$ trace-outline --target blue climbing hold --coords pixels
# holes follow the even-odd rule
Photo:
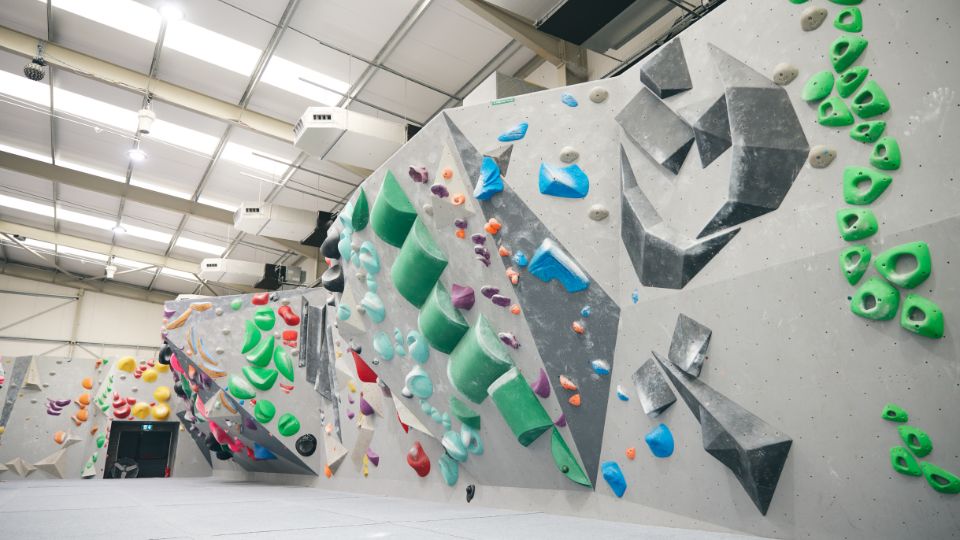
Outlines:
[[[378,323],[382,322],[385,318],[385,308],[382,300],[374,291],[367,291],[360,302],[367,314],[373,322]]]
[[[409,347],[409,351],[412,358],[417,363],[422,364],[427,361],[429,354],[429,347],[423,335],[419,331],[413,330],[408,333],[406,342]]]
[[[345,321],[349,319],[351,315],[351,311],[350,307],[344,304],[340,304],[337,309],[337,318],[341,321]]]
[[[568,93],[563,93],[561,96],[561,101],[566,105],[570,107],[578,107],[578,102],[574,96]]]
[[[556,278],[566,290],[571,293],[586,289],[589,285],[589,278],[567,253],[550,239],[544,239],[531,259],[527,269],[531,274],[543,281],[547,282]]]
[[[570,165],[563,167],[554,167],[542,162],[539,172],[539,190],[542,194],[566,198],[583,198],[589,193],[589,178],[577,164]]]
[[[653,454],[659,458],[665,458],[671,456],[674,450],[675,443],[671,432],[665,424],[661,423],[645,436],[645,441]]]
[[[254,443],[254,459],[258,461],[263,460],[271,460],[276,459],[276,456],[267,448],[257,443]]]
[[[637,304],[639,300],[639,292],[638,290],[634,290],[631,296],[632,302],[635,304]]]
[[[492,158],[488,156],[484,156],[482,160],[480,176],[473,194],[476,199],[481,200],[488,200],[495,194],[503,191],[504,187],[503,181],[499,167],[496,161]]]
[[[376,352],[385,360],[392,360],[395,354],[395,350],[392,342],[389,336],[384,331],[378,331],[373,338],[373,346]]]
[[[618,464],[613,461],[607,461],[602,463],[601,467],[602,475],[617,497],[622,497],[625,492],[627,487],[625,478]]]
[[[588,306],[584,306],[581,310],[580,315],[584,318],[588,318],[591,314],[591,308]]]
[[[509,142],[523,139],[528,129],[528,123],[522,122],[509,130],[501,134],[497,139],[501,142]]]
[[[529,261],[526,255],[523,251],[518,251],[513,255],[513,260],[516,265],[520,267],[526,267]]]
[[[591,366],[594,371],[597,375],[609,375],[611,371],[611,366],[607,361],[599,359],[591,361]]]
[[[618,384],[616,394],[617,392],[617,397],[622,401],[629,401],[629,396],[626,391],[622,386],[623,385],[619,385]]]

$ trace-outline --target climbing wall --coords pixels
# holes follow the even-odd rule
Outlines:
[[[948,329],[960,305],[949,262],[958,256],[955,174],[959,164],[946,141],[958,140],[958,41],[948,24],[958,7],[940,0],[919,7],[871,1],[730,0],[620,77],[445,111],[366,180],[333,223],[322,250],[329,263],[321,289],[168,303],[164,321],[173,370],[189,404],[180,420],[215,457],[214,466],[303,475],[326,487],[470,502],[678,526],[733,530],[775,537],[948,537],[958,530],[960,439],[950,399],[956,396],[958,342]]]
[[[0,389],[2,404],[0,411],[0,472],[2,480],[58,478],[102,478],[110,430],[113,423],[134,420],[170,421],[178,404],[172,390],[169,368],[153,359],[138,361],[132,357],[96,360],[25,356],[3,358],[0,363],[4,380]],[[182,432],[170,473],[176,476],[199,476],[209,474],[211,468],[191,441],[182,439],[186,434]]]

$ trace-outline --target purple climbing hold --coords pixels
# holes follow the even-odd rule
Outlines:
[[[496,305],[502,307],[506,307],[510,306],[512,302],[510,298],[497,294],[496,294],[491,297],[491,301]]]
[[[474,289],[468,286],[453,284],[451,288],[450,296],[454,307],[467,310],[470,310],[473,306],[475,302],[475,296]]]
[[[347,414],[348,419],[354,419],[355,415],[356,414],[352,411],[348,410],[346,414]]]
[[[485,267],[489,267],[491,263],[489,257],[484,257],[479,255],[474,258],[484,264]]]
[[[474,244],[481,245],[485,244],[486,239],[486,235],[481,233],[476,233],[471,236],[471,239]]]
[[[249,416],[244,418],[244,427],[251,430],[257,430],[257,422],[253,419],[255,418]]]
[[[409,175],[414,182],[425,183],[429,182],[429,173],[426,167],[420,166],[410,166],[409,171]]]
[[[173,316],[176,312],[176,310],[175,309],[171,309],[164,307],[163,315],[165,318],[169,318]]]
[[[434,184],[429,188],[432,194],[439,198],[445,198],[449,196],[449,190],[442,184],[436,183],[438,184]]]
[[[370,416],[374,414],[374,410],[372,406],[361,396],[359,403],[359,408],[361,413],[366,416]]]
[[[514,349],[520,349],[520,344],[515,335],[511,333],[502,332],[498,334],[499,339],[506,345]]]
[[[558,427],[564,427],[567,425],[567,421],[564,413],[560,413],[562,414],[554,421],[554,425]]]
[[[457,218],[454,222],[455,227],[459,229],[466,229],[468,225],[466,220],[461,218]]]
[[[488,249],[483,246],[478,245],[474,246],[474,250],[475,254],[480,256],[485,259],[489,259],[491,255]]]
[[[380,456],[375,452],[372,449],[368,448],[366,452],[366,455],[370,463],[371,463],[376,467],[378,467],[380,459]]]
[[[534,393],[542,398],[548,398],[551,393],[551,387],[549,382],[549,378],[545,370],[541,368],[537,380],[531,383],[530,386]],[[560,421],[562,419],[565,426],[565,417],[562,415],[555,423],[556,425],[561,426]]]
[[[352,394],[347,394],[348,401],[350,404],[354,404],[355,402],[353,397]]]
[[[497,288],[492,286],[486,285],[481,288],[481,294],[487,298],[491,298],[501,291]]]

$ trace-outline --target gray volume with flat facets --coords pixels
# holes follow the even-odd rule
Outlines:
[[[6,398],[4,402],[2,412],[0,412],[0,426],[6,426],[25,379],[33,358],[32,356],[15,357],[13,368],[7,380],[7,389]],[[3,433],[0,433],[1,438]]]
[[[668,408],[676,401],[676,397],[663,375],[657,367],[653,359],[649,359],[633,373],[632,377],[640,403],[647,416],[656,417]]]
[[[715,46],[710,45],[710,51],[725,88],[725,98],[733,151],[728,199],[699,234],[701,238],[777,209],[782,202],[806,160],[809,150],[807,141],[788,95],[784,89]]]
[[[656,359],[666,372],[681,396],[700,423],[704,449],[730,469],[761,513],[765,515],[775,491],[792,443],[792,439],[699,380],[688,375],[653,353]]]
[[[675,365],[688,374],[694,377],[698,377],[701,371],[707,347],[709,346],[712,331],[707,327],[681,313],[678,317],[674,331],[668,355],[668,359]]]
[[[661,47],[640,69],[641,82],[658,96],[664,98],[692,89],[692,82],[681,43],[679,38],[671,41]]]
[[[306,381],[314,385],[315,390],[328,400],[332,397],[327,367],[327,358],[322,353],[322,349],[326,324],[324,308],[310,305],[304,298],[304,306],[302,312],[303,325],[301,355],[305,360]]]
[[[506,177],[509,165],[513,147],[513,143],[506,145],[500,146],[484,152],[484,156],[490,157],[497,163],[499,170],[501,176]]]
[[[721,95],[693,124],[695,138],[702,166],[706,167],[724,152],[732,145],[726,100],[725,96]]]
[[[635,271],[644,286],[681,289],[736,235],[739,228],[706,240],[695,241],[676,232],[665,223],[637,184],[636,178],[625,152],[621,146],[621,173],[622,187],[621,236]]]
[[[632,140],[655,161],[674,174],[678,173],[694,141],[694,130],[675,112],[648,89],[643,87],[616,117],[617,121],[631,140]]]
[[[188,432],[191,438],[197,446],[202,456],[204,457],[208,464],[212,466],[212,460],[209,449],[206,444],[205,434],[197,427],[195,421],[188,421],[186,417],[188,411],[182,411],[175,413],[184,429],[184,430]]]

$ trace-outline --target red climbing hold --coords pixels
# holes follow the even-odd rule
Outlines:
[[[285,322],[289,326],[295,326],[300,324],[300,318],[297,314],[293,312],[292,308],[288,305],[279,308],[277,312]]]
[[[431,467],[429,458],[423,448],[419,441],[417,441],[407,454],[407,462],[416,472],[420,477],[424,477],[428,475]]]
[[[355,362],[356,370],[359,380],[366,383],[375,383],[377,380],[377,375],[356,351],[351,350]]]
[[[296,341],[298,338],[298,330],[284,330],[282,333],[282,339],[286,341]]]
[[[409,433],[409,426],[403,422],[401,418],[400,417],[399,413],[397,413],[397,419],[405,433]]]
[[[264,292],[262,293],[254,294],[250,302],[255,305],[266,305],[269,300],[269,292]]]

